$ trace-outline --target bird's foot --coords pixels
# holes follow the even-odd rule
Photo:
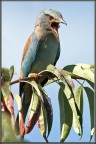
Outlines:
[[[27,76],[29,77],[31,77],[37,82],[38,82],[39,76],[39,74],[35,73],[31,73]]]

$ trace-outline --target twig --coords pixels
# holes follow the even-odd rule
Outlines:
[[[28,77],[20,78],[14,81],[10,82],[10,85],[12,85],[16,83],[18,83],[22,81],[37,80],[36,79],[36,77],[35,76],[32,76]],[[44,75],[38,74],[38,81],[40,81],[40,79],[48,77],[47,78],[49,77],[49,74],[44,74],[46,73],[42,74]],[[53,74],[52,75],[53,77]]]
[[[10,85],[12,85],[16,83],[18,83],[23,80],[27,81],[32,79],[34,77],[24,77],[26,78],[21,78],[14,81],[10,82]]]
[[[24,80],[24,81],[28,81],[33,79],[34,81],[35,77],[33,76],[28,77],[20,78],[14,81],[10,82],[10,85],[12,85],[16,83],[18,83]],[[57,77],[54,75],[53,77],[53,74],[49,73],[51,74],[47,74],[43,73],[43,75],[39,74],[41,75],[38,75],[38,81],[41,79],[45,77],[46,78],[47,77],[48,78],[49,76],[49,79],[51,75],[52,78]],[[77,80],[78,79],[85,80],[85,79],[79,76],[73,74],[69,72],[67,72],[71,77],[73,79]],[[55,82],[59,80],[58,78],[57,80],[53,81]]]

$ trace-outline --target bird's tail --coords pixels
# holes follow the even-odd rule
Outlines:
[[[19,94],[22,94],[19,96],[21,96],[23,100],[22,101],[22,110],[23,118],[24,122],[25,122],[27,114],[31,100],[32,94],[32,89],[31,85],[27,84],[24,84],[26,85],[22,85],[24,86],[22,91],[23,92]],[[15,127],[15,131],[18,136],[20,132],[19,131],[19,115],[18,113],[16,120]]]
[[[22,110],[23,118],[24,122],[25,122],[27,114],[31,100],[32,96],[32,89],[31,85],[27,83],[28,84],[22,83],[21,82],[19,86],[20,90],[19,92],[21,97],[23,98],[22,103]],[[18,113],[16,120],[15,127],[15,131],[18,136],[20,132],[19,131],[19,115]],[[41,86],[43,87],[46,83],[48,80],[48,78],[46,78],[42,81]]]

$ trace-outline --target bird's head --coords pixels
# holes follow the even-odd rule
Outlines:
[[[58,24],[62,23],[66,25],[68,24],[63,20],[62,14],[58,11],[51,9],[46,9],[42,11],[44,12],[43,13],[47,16],[49,24],[52,30],[57,34],[58,34],[58,28],[61,26]]]
[[[37,28],[37,26],[39,26],[43,28],[44,29],[51,29],[58,37],[58,28],[61,26],[58,24],[62,23],[66,25],[68,24],[63,20],[62,14],[58,11],[51,9],[45,9],[41,11],[38,16],[35,24],[35,28]]]

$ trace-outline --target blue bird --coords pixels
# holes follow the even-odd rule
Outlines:
[[[60,55],[60,44],[58,30],[60,22],[66,25],[68,24],[64,21],[62,16],[60,12],[52,9],[45,9],[40,12],[36,20],[34,32],[32,33],[28,39],[24,48],[21,65],[21,71],[20,76],[23,77],[27,77],[30,73],[34,73],[38,74],[40,71],[45,70],[48,65],[51,64],[55,65]],[[32,89],[30,85],[28,84],[24,84],[24,86],[21,82],[20,87],[20,95],[22,96],[23,93],[23,110],[24,122],[26,117],[26,116],[31,99],[32,93]],[[43,86],[46,81],[47,80],[43,80],[41,84]]]

